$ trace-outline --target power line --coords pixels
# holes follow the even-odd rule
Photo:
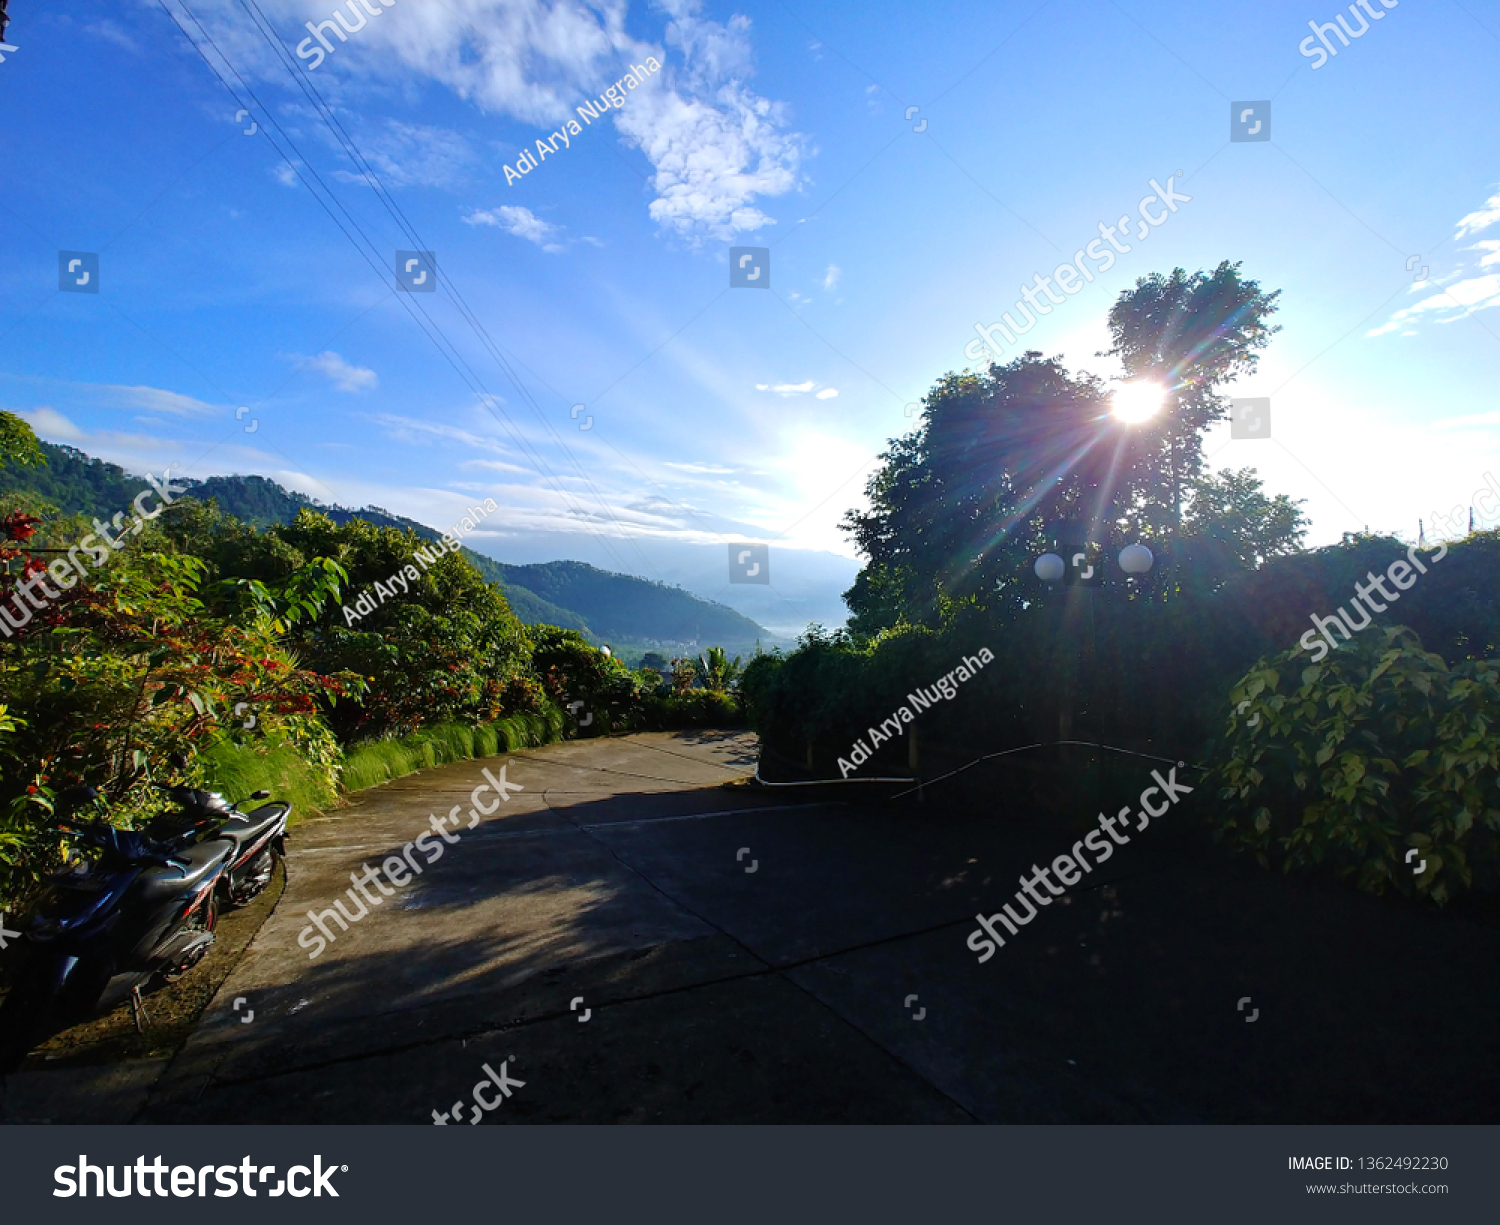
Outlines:
[[[311,84],[305,71],[299,71],[284,43],[275,36],[271,24],[256,0],[240,0],[242,7],[323,120],[398,227],[417,250],[427,249],[420,235],[333,110]],[[623,534],[625,529],[606,499],[556,431],[551,422],[514,370],[475,312],[469,306],[451,277],[439,278],[440,287],[489,352],[505,376],[569,460],[579,477],[592,492],[602,508]],[[629,536],[621,536],[629,541],[648,570],[649,565],[639,547]],[[491,404],[485,406],[499,420],[499,415]]]
[[[339,229],[383,282],[387,271],[378,260],[378,248],[297,147],[269,109],[262,102],[188,6],[180,0],[181,7],[233,75],[268,122],[267,138]],[[449,363],[470,391],[489,408],[496,398],[435,321],[409,294],[402,294],[401,303],[416,324]],[[579,514],[583,512],[540,455],[536,453],[508,420],[497,415],[497,420],[510,435],[518,450],[529,457],[563,500]],[[157,1],[231,96],[240,104],[239,94],[162,0]],[[623,569],[625,565],[602,534],[594,531],[606,553]],[[359,235],[357,240],[328,204],[330,200]],[[272,128],[291,151],[290,156],[271,133]],[[329,198],[326,202],[317,187]]]
[[[297,82],[302,91],[363,175],[393,219],[417,249],[422,249],[422,243],[413,226],[333,110],[311,84],[305,71],[300,70],[283,42],[274,36],[274,28],[256,0],[241,0],[242,5],[272,49]],[[641,560],[643,570],[663,581],[634,537],[628,534],[607,500],[553,427],[551,422],[514,371],[501,346],[494,341],[478,316],[467,304],[450,278],[442,280],[442,288],[494,358],[508,379],[573,465],[579,477],[593,493],[608,516],[621,533],[620,539],[627,542]],[[644,480],[656,487],[671,504],[690,518],[703,518],[699,513],[670,497],[662,486],[647,475],[625,454],[605,439],[605,444]],[[535,379],[555,395],[562,396],[534,371],[530,371]],[[722,542],[731,539],[716,532]]]

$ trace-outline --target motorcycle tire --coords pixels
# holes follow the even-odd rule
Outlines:
[[[54,1019],[66,976],[67,960],[54,954],[33,954],[13,975],[11,988],[0,1008],[0,1075],[11,1073],[21,1066],[28,1052],[52,1035]]]
[[[178,933],[189,933],[196,932],[213,933],[218,918],[218,890],[210,890],[202,906],[184,921]],[[199,964],[211,946],[204,944],[188,964],[164,967],[156,976],[161,983],[167,985],[174,984]]]
[[[242,908],[257,898],[267,887],[274,876],[276,857],[272,849],[268,847],[257,856],[247,869],[245,876],[246,881],[245,888],[238,892],[233,891],[227,883],[224,892],[224,899],[229,908],[234,909]],[[260,879],[263,873],[264,879]]]

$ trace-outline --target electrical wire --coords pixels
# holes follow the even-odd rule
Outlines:
[[[377,247],[292,140],[183,0],[179,0],[180,6],[233,75],[270,126],[264,130],[275,151],[286,161],[339,229],[383,282],[387,271],[379,261]],[[479,401],[487,406],[512,439],[520,452],[530,458],[561,498],[587,525],[588,515],[563,486],[548,464],[537,454],[508,419],[494,413],[495,396],[421,304],[413,301],[414,294],[399,294],[400,303]],[[234,100],[243,104],[239,94],[163,0],[157,1]],[[590,528],[614,563],[624,569],[624,563],[601,532]],[[330,200],[360,237],[356,238],[334,212]],[[290,156],[277,138],[291,150]],[[326,202],[318,189],[329,198]]]

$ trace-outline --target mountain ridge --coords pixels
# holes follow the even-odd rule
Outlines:
[[[705,641],[740,649],[773,635],[759,624],[724,605],[698,597],[684,589],[570,560],[523,564],[503,563],[464,545],[461,552],[487,581],[500,587],[518,618],[527,625],[546,624],[577,630],[596,642],[612,639],[650,647],[686,646]],[[54,504],[59,511],[107,519],[148,485],[146,481],[76,448],[40,441],[47,466],[0,469],[0,495],[32,494]],[[302,508],[318,511],[341,525],[353,519],[413,532],[425,541],[437,541],[443,532],[379,507],[350,508],[323,503],[260,475],[173,478],[173,483],[185,487],[184,497],[216,501],[222,511],[258,529],[291,521]]]

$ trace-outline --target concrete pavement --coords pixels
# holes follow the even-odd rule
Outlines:
[[[1296,881],[1144,835],[1048,909],[984,966],[964,944],[976,913],[996,911],[1023,872],[1067,849],[1074,836],[1026,822],[1004,806],[840,804],[722,787],[754,768],[750,735],[690,732],[577,742],[440,768],[364,793],[347,809],[299,828],[286,893],[136,1118],[154,1122],[426,1123],[472,1097],[488,1066],[514,1085],[485,1122],[1136,1122],[1495,1121],[1500,1094],[1494,1038],[1500,934],[1490,927]],[[361,869],[399,851],[457,803],[462,811],[442,857],[310,958],[297,937]],[[470,792],[501,765],[523,789],[468,829]],[[239,996],[255,1011],[248,1025],[231,1008]]]

